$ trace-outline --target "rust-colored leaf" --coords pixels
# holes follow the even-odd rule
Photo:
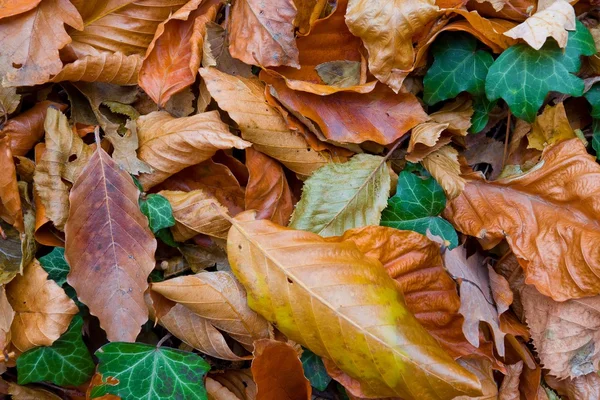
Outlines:
[[[231,369],[222,372],[210,373],[206,380],[206,387],[210,400],[256,400],[257,391],[256,384],[253,379],[252,374],[250,369],[236,370]]]
[[[2,172],[0,175],[0,217],[6,222],[14,226],[20,232],[24,232],[23,213],[22,214],[21,202],[17,180],[16,168],[13,159],[13,154],[11,148],[11,139],[8,135],[0,139],[0,168]]]
[[[0,5],[0,18],[4,18],[23,13],[30,10],[35,7],[39,4],[41,0],[24,0],[20,1],[3,1]]]
[[[143,295],[148,286],[146,279],[155,266],[154,256],[156,241],[148,226],[147,218],[141,213],[137,202],[139,193],[130,175],[121,170],[99,145],[71,190],[69,198],[71,206],[65,229],[65,256],[71,268],[67,279],[69,284],[74,287],[80,300],[89,307],[91,314],[97,316],[110,341],[134,341],[148,315]]]
[[[56,82],[68,81],[75,82],[79,81],[88,82],[101,82],[122,85],[133,85],[137,83],[138,74],[142,65],[142,60],[141,56],[136,54],[128,55],[121,53],[109,53],[103,52],[97,55],[91,55],[83,57],[70,64],[65,65],[63,69],[50,80]]]

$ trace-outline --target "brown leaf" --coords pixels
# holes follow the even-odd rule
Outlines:
[[[236,280],[231,273],[222,271],[202,272],[195,275],[183,276],[152,284],[152,289],[169,299],[182,304],[196,314],[205,319],[221,331],[225,332],[245,347],[252,350],[253,341],[269,337],[268,325],[267,321],[248,307],[244,288]]]
[[[120,85],[133,85],[137,84],[138,74],[142,65],[142,58],[139,54],[126,55],[120,52],[114,53],[102,52],[101,54],[85,56],[70,64],[65,65],[59,73],[52,77],[51,82],[57,82],[68,81],[75,82],[79,81],[90,82],[99,82],[110,83]]]
[[[6,286],[6,293],[8,300],[14,311],[15,315],[11,328],[12,343],[19,352],[23,352],[38,346],[49,346],[66,331],[74,315],[78,313],[78,307],[54,281],[50,279],[36,259],[24,268],[23,275],[19,275]]]
[[[521,299],[524,307],[526,320],[532,336],[533,342],[543,367],[559,378],[575,377],[582,376],[597,370],[600,359],[600,296],[596,296],[580,299],[557,302],[539,293],[533,286],[527,285],[521,290]]]
[[[311,385],[304,375],[303,367],[296,350],[293,346],[287,343],[270,339],[263,339],[255,341],[254,357],[251,368],[253,377],[257,387],[257,400],[311,400]]]
[[[17,180],[16,169],[11,148],[11,139],[8,135],[0,139],[0,168],[3,172],[0,175],[0,217],[6,222],[14,226],[20,232],[24,232],[23,214],[21,206],[21,202]]]
[[[308,176],[317,169],[330,161],[326,153],[312,151],[301,134],[290,131],[283,117],[272,107],[266,103],[264,92],[264,86],[255,78],[250,79],[231,76],[212,68],[201,68],[200,73],[207,85],[209,91],[221,109],[225,110],[238,125],[242,133],[243,138],[253,143],[254,148],[264,154],[282,162],[289,169],[303,176]]]
[[[570,400],[584,400],[600,398],[600,377],[596,371],[595,371],[583,376],[567,380],[566,386],[567,390],[567,395]]]
[[[520,393],[519,388],[520,380],[520,376],[523,369],[523,362],[519,361],[518,363],[511,365],[506,366],[507,371],[507,375],[503,379],[502,383],[499,389],[498,400],[520,400]]]
[[[43,101],[36,104],[28,110],[7,121],[0,133],[10,136],[12,152],[14,156],[25,156],[44,135],[44,121],[46,117],[46,112],[49,107],[53,107],[63,111],[68,107],[66,105],[49,101]]]
[[[462,16],[467,20],[463,21],[457,21],[448,25],[446,29],[451,31],[456,30],[461,30],[471,33],[488,46],[496,53],[500,53],[509,47],[518,43],[518,41],[502,34],[518,25],[508,20],[495,18],[486,18],[482,16],[476,11],[468,11],[464,9],[454,8],[453,12]]]
[[[490,248],[505,238],[525,269],[526,283],[535,285],[540,292],[558,301],[595,295],[600,291],[600,257],[599,248],[595,244],[600,238],[597,220],[600,210],[597,193],[598,181],[595,176],[600,172],[600,167],[588,153],[579,139],[570,139],[545,149],[542,162],[525,174],[492,182],[486,182],[473,176],[468,180],[461,195],[447,204],[444,215],[460,232],[480,238],[485,248]],[[567,248],[564,243],[570,244]]]
[[[39,4],[41,0],[24,0],[20,1],[8,1],[0,3],[0,18],[4,18],[20,14],[30,10],[35,7]]]
[[[504,144],[499,141],[481,134],[477,135],[469,135],[465,138],[467,149],[462,154],[466,159],[468,163],[472,167],[477,164],[484,163],[490,164],[492,168],[492,172],[490,176],[492,180],[496,179],[500,173],[502,169],[504,150]]]
[[[8,382],[9,389],[8,392],[12,397],[13,400],[59,400],[62,398],[55,394],[46,390],[36,387],[21,386],[11,382]]]
[[[464,189],[466,181],[461,175],[461,170],[458,158],[458,152],[451,145],[446,145],[425,157],[422,161],[423,167],[431,174],[444,190],[448,201],[458,196]]]
[[[210,20],[206,25],[206,31],[203,43],[202,62],[202,66],[206,68],[210,67],[214,67],[220,71],[231,75],[249,78],[253,76],[252,71],[252,67],[235,58],[232,57],[229,51],[229,43],[227,31],[220,25]],[[210,93],[209,98],[208,102],[210,102]]]
[[[151,41],[159,24],[179,8],[186,3],[186,0],[163,0],[158,3],[152,0],[143,0],[139,1],[129,0],[94,1],[86,0],[73,0],[73,4],[77,7],[83,19],[84,27],[81,31],[67,31],[74,41],[70,45],[79,58],[89,55],[96,55],[102,52],[121,53],[128,55],[136,54],[143,55]]]
[[[493,374],[492,366],[489,360],[473,358],[464,358],[458,360],[459,364],[469,371],[476,375],[480,382],[481,383],[483,395],[475,397],[463,396],[456,397],[452,400],[497,400],[498,390]]]
[[[206,23],[214,19],[219,8],[219,1],[215,0],[206,1],[198,0],[191,0],[164,21],[159,24],[153,39],[148,47],[140,73],[139,82],[140,87],[162,108],[173,94],[179,92],[194,82],[202,57],[202,46]]]
[[[415,0],[408,2],[397,0],[392,2],[384,0],[349,0],[346,15],[346,22],[351,32],[356,36],[361,38],[369,54],[369,68],[372,74],[381,82],[385,83],[397,93],[400,91],[404,79],[412,68],[415,58],[413,47],[413,37],[420,33],[428,23],[438,17],[438,8],[433,0]]]
[[[223,268],[230,269],[225,251],[215,243],[208,246],[199,246],[188,244],[183,244],[178,248],[180,252],[189,265],[190,269],[195,273],[201,272],[207,268],[216,266],[218,270],[223,270]]]
[[[351,92],[340,92],[325,96],[289,89],[285,84],[284,80],[267,74],[261,74],[261,79],[265,80],[275,92],[275,97],[294,115],[304,121],[300,116],[315,122],[313,131],[316,135],[338,143],[361,143],[369,140],[384,145],[390,144],[402,136],[415,126],[429,118],[415,96],[409,93],[401,93],[397,94],[383,85],[379,85],[369,93],[363,94]]]
[[[8,300],[5,287],[0,285],[0,352],[4,353],[8,348],[11,342],[11,326],[15,316],[15,313],[11,305]]]
[[[293,67],[298,67],[298,50],[295,42],[293,21],[297,13],[293,0],[273,0],[267,4],[261,0],[240,0],[235,2],[231,10],[229,38],[229,50],[232,56],[250,65],[257,64],[264,67],[286,65]]]
[[[201,189],[198,189],[187,192],[177,191],[162,191],[158,193],[165,197],[170,202],[176,223],[171,229],[175,240],[181,242],[185,241],[199,234],[203,234],[223,239],[227,238],[227,233],[231,225],[223,216],[222,213],[227,214],[227,208],[220,204],[215,197]]]
[[[576,138],[573,128],[571,126],[567,117],[563,103],[553,106],[546,105],[542,113],[537,117],[532,126],[531,132],[527,135],[529,143],[528,148],[534,148],[541,151],[547,146],[557,143],[561,141]]]
[[[20,103],[21,99],[21,95],[16,93],[17,89],[16,87],[8,87],[0,86],[0,118],[5,118],[16,110]]]
[[[65,181],[73,183],[79,176],[87,162],[92,155],[93,150],[76,134],[70,129],[66,116],[54,108],[48,108],[44,126],[46,134],[46,149],[36,166],[34,178],[36,191],[39,195],[45,207],[46,215],[58,229],[62,230],[68,217],[69,205],[69,187]]]
[[[59,50],[72,41],[63,24],[67,24],[78,30],[83,29],[83,22],[76,8],[67,0],[43,0],[37,7],[21,14],[0,20],[0,40],[3,44],[3,50],[0,54],[0,70],[7,72],[3,80],[4,86],[28,86],[47,82],[51,76],[60,72],[62,68],[62,63],[59,57]]]
[[[269,219],[278,224],[284,226],[288,224],[293,208],[293,203],[292,194],[289,187],[283,170],[279,163],[252,148],[246,149],[246,162],[250,175],[245,197],[246,209],[254,209],[258,211],[257,218],[262,219],[262,218]]]
[[[143,187],[147,190],[187,167],[197,164],[210,158],[220,149],[238,148],[243,149],[249,147],[251,144],[229,133],[228,126],[222,122],[217,111],[212,111],[182,118],[174,118],[169,113],[162,111],[157,111],[141,117],[137,120],[138,133],[140,145],[138,153],[139,157],[153,168],[154,172],[150,174],[141,174],[139,180]]]
[[[217,395],[225,392],[228,395],[222,388],[226,388],[228,392],[236,396],[230,400],[255,400],[257,393],[256,385],[252,377],[251,369],[236,370],[230,369],[222,372],[210,373],[206,383],[209,399],[214,400],[229,400],[231,398],[226,396],[220,397]],[[218,383],[221,387],[217,387],[213,384],[214,389],[219,389],[218,394],[216,393],[209,389],[209,379],[214,382]]]
[[[156,241],[148,226],[147,220],[138,207],[139,192],[128,173],[120,169],[101,147],[97,146],[87,165],[73,186],[69,199],[72,205],[65,228],[65,257],[71,268],[67,280],[76,290],[79,300],[88,306],[91,314],[97,316],[110,341],[135,341],[143,323],[147,322],[148,316],[143,293],[148,287],[147,278],[155,265],[154,254],[156,247]]]
[[[114,147],[112,155],[113,160],[122,168],[131,174],[136,175],[140,173],[151,173],[152,169],[149,165],[137,158],[136,152],[139,146],[139,142],[135,120],[128,120],[125,126],[127,130],[123,136],[115,131],[110,131],[106,133],[105,138],[109,140]]]
[[[497,351],[500,356],[504,356],[504,332],[499,329],[499,314],[491,292],[489,275],[482,256],[478,253],[468,258],[466,248],[461,245],[452,250],[447,250],[444,254],[444,262],[447,269],[455,279],[460,279],[460,291],[461,299],[460,312],[465,318],[462,329],[468,341],[476,347],[479,347],[479,322],[486,322],[492,330]]]
[[[18,274],[22,274],[25,260],[23,256],[21,238],[21,234],[14,228],[0,219],[0,228],[4,235],[0,235],[0,284],[4,284],[9,282]]]
[[[298,28],[298,35],[307,35],[320,16],[327,4],[327,0],[293,0],[298,12],[294,21],[294,25]]]

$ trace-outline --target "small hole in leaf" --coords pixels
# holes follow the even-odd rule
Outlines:
[[[69,156],[68,161],[68,162],[72,162],[76,160],[77,160],[77,155],[75,154],[73,154]]]
[[[23,64],[17,63],[12,63],[12,67],[16,69],[17,69],[21,68]]]
[[[293,281],[289,278],[287,278],[288,283],[293,284]]]
[[[242,247],[241,244],[240,246],[239,244],[238,247],[241,251]]]

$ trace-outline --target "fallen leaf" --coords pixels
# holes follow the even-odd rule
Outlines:
[[[509,309],[510,306],[513,302],[513,294],[511,290],[510,286],[507,280],[501,275],[495,272],[495,271],[489,264],[487,265],[489,282],[491,291],[496,307],[499,316]]]
[[[301,35],[307,35],[310,31],[312,27],[319,18],[327,4],[327,0],[293,0],[297,10],[297,14],[294,20],[294,24],[298,29],[298,33]]]
[[[137,124],[132,120],[128,120],[125,126],[127,130],[122,136],[115,131],[110,131],[106,133],[105,137],[110,141],[114,148],[112,155],[113,160],[122,168],[131,174],[138,175],[141,173],[152,173],[152,168],[146,163],[138,158],[136,152],[139,146],[139,140],[137,132]]]
[[[460,396],[454,398],[454,400],[471,400],[475,399],[480,400],[494,400],[498,399],[498,389],[494,377],[491,363],[488,360],[471,358],[465,358],[458,361],[459,364],[472,373],[475,374],[481,383],[483,395],[478,397]]]
[[[507,375],[503,378],[502,383],[499,389],[498,398],[500,400],[520,400],[520,393],[519,388],[520,380],[520,376],[523,369],[523,362],[519,361],[518,363],[511,365],[507,365]]]
[[[8,392],[14,400],[59,400],[62,398],[49,391],[42,389],[38,387],[30,387],[18,385],[9,381],[8,385],[9,387]]]
[[[206,380],[206,386],[209,396],[209,400],[255,400],[257,392],[256,385],[252,377],[250,369],[235,370],[231,369],[218,373],[210,373]],[[212,391],[209,385],[212,385]],[[231,398],[231,395],[236,396]]]
[[[97,55],[91,55],[83,57],[70,64],[65,65],[59,73],[52,77],[51,82],[57,82],[68,81],[75,82],[79,81],[90,82],[101,82],[122,85],[136,85],[138,74],[142,65],[142,57],[136,54],[126,55],[122,53],[109,53],[103,52]]]
[[[38,346],[49,346],[61,336],[67,329],[72,318],[79,311],[76,305],[54,281],[47,279],[48,275],[41,267],[39,261],[35,260],[24,268],[23,275],[19,275],[6,286],[6,293],[8,300],[14,311],[15,315],[11,328],[12,345],[20,352],[24,352]]]
[[[3,285],[0,289],[0,352],[6,352],[11,342],[11,326],[15,316],[16,315],[11,305],[8,300],[5,287]]]
[[[341,88],[345,88],[355,86],[360,84],[360,75],[361,63],[357,61],[348,61],[345,60],[341,61],[332,61],[319,64],[315,68],[321,79],[328,85]]]
[[[595,245],[598,229],[595,222],[599,211],[594,203],[595,175],[600,171],[600,167],[586,151],[579,139],[571,139],[547,148],[544,152],[540,163],[524,175],[488,182],[475,177],[468,179],[462,194],[447,204],[444,215],[459,231],[479,238],[485,248],[490,248],[505,238],[522,265],[526,276],[526,283],[535,285],[540,292],[558,301],[596,295],[600,289],[600,281],[595,273],[600,267],[595,260],[599,259]],[[568,248],[560,243],[573,243]]]
[[[292,194],[283,170],[279,163],[265,155],[249,147],[246,151],[246,165],[249,171],[249,180],[246,188],[245,197],[245,203],[246,209],[253,209],[257,210],[257,218],[261,219],[264,218],[283,226],[287,225],[293,210],[293,201]]]
[[[0,56],[0,68],[5,74],[3,80],[3,86],[28,86],[47,82],[51,76],[60,72],[62,68],[62,63],[59,57],[59,50],[71,42],[71,38],[65,30],[64,24],[71,26],[75,29],[79,30],[83,29],[83,22],[76,8],[67,0],[48,0],[39,3],[36,7],[20,14],[0,20],[0,41],[4,42],[3,50]]]
[[[465,179],[461,176],[460,165],[458,158],[458,153],[451,145],[446,145],[424,158],[421,162],[423,166],[436,180],[444,190],[448,200],[455,198],[461,194],[464,189],[466,183]]]
[[[311,400],[311,385],[304,375],[303,368],[296,350],[293,346],[287,343],[270,339],[263,339],[255,341],[254,357],[251,368],[252,374],[257,387],[257,400]]]
[[[248,292],[248,305],[272,322],[290,339],[301,344],[320,356],[328,357],[344,371],[361,382],[361,389],[373,397],[402,396],[408,399],[434,395],[442,391],[448,395],[466,393],[475,395],[481,390],[476,377],[456,364],[406,309],[393,280],[387,276],[379,261],[365,256],[351,242],[329,243],[316,234],[283,228],[266,220],[254,220],[254,212],[246,212],[233,219],[228,241],[228,255],[233,270]],[[343,346],[344,337],[352,336],[356,345],[349,349]],[[401,377],[405,374],[412,376],[409,387]],[[322,319],[337,320],[338,324],[323,324]],[[391,366],[381,369],[374,364]],[[391,365],[402,365],[399,369]]]
[[[231,11],[229,34],[229,50],[232,56],[250,65],[257,64],[265,67],[287,65],[298,68],[298,49],[295,42],[293,20],[298,12],[292,0],[276,0],[268,5],[260,0],[241,0],[235,2]]]
[[[576,137],[575,133],[570,124],[565,111],[563,103],[559,103],[558,105],[554,106],[547,105],[542,113],[536,119],[532,126],[532,130],[527,136],[529,143],[528,148],[533,148],[542,151],[546,146],[554,144],[563,140],[571,139]]]
[[[486,322],[491,329],[498,354],[503,357],[505,352],[504,341],[505,334],[500,328],[499,313],[490,288],[490,278],[482,256],[477,253],[468,258],[466,248],[462,245],[452,250],[447,250],[444,254],[444,262],[447,269],[454,278],[460,280],[460,292],[461,298],[460,313],[464,316],[463,331],[468,341],[476,347],[479,347],[479,322]]]
[[[504,35],[516,39],[521,38],[527,42],[530,46],[537,50],[541,48],[546,41],[547,37],[551,37],[555,39],[560,48],[564,48],[567,46],[568,32],[575,30],[576,15],[572,5],[567,0],[546,0],[539,2],[537,12],[517,26],[505,32]]]
[[[250,66],[237,59],[232,57],[229,51],[229,41],[226,29],[213,21],[209,21],[206,25],[206,31],[203,43],[202,62],[202,66],[206,68],[210,67],[214,67],[220,71],[231,75],[249,78],[253,76],[252,71]],[[210,102],[210,94],[208,94],[209,100],[206,102]],[[201,87],[206,85],[201,83]]]
[[[391,2],[383,0],[370,1],[366,0],[349,0],[346,15],[346,23],[352,34],[361,38],[369,54],[369,69],[378,80],[386,84],[397,93],[400,91],[404,79],[411,70],[415,59],[412,43],[415,36],[430,22],[438,17],[438,8],[433,0],[417,0],[409,2],[405,2],[398,0]]]
[[[301,199],[296,206],[289,225],[292,228],[316,233],[323,236],[339,235],[348,229],[369,225],[378,225],[390,191],[390,175],[385,158],[371,155],[360,154],[353,157],[349,162],[342,164],[331,164],[318,170],[305,182]]]
[[[485,163],[491,165],[492,169],[492,172],[490,176],[492,180],[497,178],[502,169],[503,160],[504,144],[492,138],[490,138],[484,135],[467,135],[466,140],[467,148],[463,154],[470,166],[472,167],[478,164]]]
[[[201,317],[207,320],[219,330],[225,332],[248,349],[252,349],[252,345],[255,340],[265,338],[269,336],[267,321],[250,309],[246,303],[246,296],[244,288],[237,282],[231,273],[220,271],[213,272],[202,272],[196,275],[179,277],[162,282],[154,283],[152,289],[172,301],[180,303]]]
[[[201,0],[191,0],[173,14],[166,20],[158,25],[152,41],[148,47],[140,73],[139,85],[160,107],[164,107],[171,96],[189,86],[194,82],[202,57],[202,46],[206,23],[214,19],[218,10],[219,2],[213,0],[205,2]]]
[[[179,247],[179,250],[189,265],[190,269],[195,273],[201,272],[207,268],[216,266],[217,270],[230,269],[225,251],[213,242],[210,246],[199,246],[184,244]]]
[[[16,93],[16,87],[8,87],[0,86],[0,117],[5,118],[16,110],[20,103],[21,99],[21,95]]]
[[[41,0],[23,0],[25,1],[9,2],[3,2],[0,6],[0,19],[3,18],[9,17],[23,13],[30,10],[35,7],[39,4]]]
[[[151,166],[154,171],[150,174],[141,174],[138,178],[145,191],[162,182],[170,176],[192,165],[197,164],[210,158],[220,149],[238,148],[243,149],[249,147],[251,144],[229,133],[228,126],[222,122],[217,111],[212,111],[181,118],[174,118],[169,113],[162,111],[157,111],[141,117],[137,120],[137,127],[140,146],[138,152],[139,158]]]
[[[330,161],[325,153],[312,151],[301,134],[290,131],[283,117],[272,107],[267,104],[264,95],[264,86],[255,78],[251,79],[227,75],[213,68],[201,68],[199,72],[205,81],[209,91],[222,109],[228,112],[231,117],[238,125],[242,133],[242,137],[252,143],[254,148],[264,154],[282,162],[289,169],[303,176],[309,176],[317,169]]]
[[[143,295],[148,286],[146,279],[155,266],[154,254],[157,243],[149,228],[146,217],[142,214],[137,203],[139,192],[129,174],[119,169],[117,165],[101,147],[98,146],[71,190],[69,198],[71,205],[65,229],[65,257],[71,268],[67,280],[76,290],[79,300],[88,306],[91,314],[97,316],[110,341],[135,341],[143,323],[147,321],[148,315]]]
[[[511,29],[517,25],[516,23],[505,19],[495,18],[484,18],[477,10],[469,11],[454,7],[453,12],[464,17],[466,21],[457,21],[447,25],[447,30],[462,30],[471,33],[491,48],[495,53],[499,53],[513,45],[519,42],[502,34]]]
[[[8,135],[0,139],[0,167],[3,171],[0,177],[0,217],[6,222],[14,226],[20,232],[24,232],[23,214],[17,179],[16,169],[11,148],[11,139]]]
[[[0,235],[0,283],[5,284],[9,282],[18,274],[22,274],[24,267],[23,263],[24,259],[22,250],[21,237],[20,233],[14,228],[0,219],[0,228],[4,235],[4,237]]]
[[[600,377],[596,371],[595,371],[583,376],[567,380],[567,394],[570,400],[585,400],[600,397]]]

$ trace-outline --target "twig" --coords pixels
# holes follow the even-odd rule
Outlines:
[[[167,340],[172,337],[172,335],[171,333],[167,333],[164,337],[160,339],[158,343],[156,345],[157,348],[161,347],[162,344]]]

